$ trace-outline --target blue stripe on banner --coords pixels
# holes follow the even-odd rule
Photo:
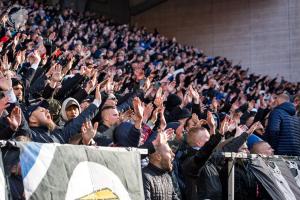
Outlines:
[[[22,152],[21,153],[20,157],[20,161],[22,172],[22,177],[25,178],[35,163],[40,151],[43,144],[37,143],[27,143],[29,144],[25,144]]]

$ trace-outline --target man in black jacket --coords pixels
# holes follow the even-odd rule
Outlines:
[[[218,132],[216,134],[211,136],[207,142],[207,137],[202,137],[205,141],[203,146],[199,147],[199,148],[195,155],[189,157],[185,159],[182,165],[183,172],[186,185],[186,194],[185,194],[187,199],[197,199],[197,185],[198,179],[199,177],[197,176],[200,168],[204,165],[209,158],[214,149],[219,143],[222,139],[223,135]],[[208,131],[204,128],[199,128],[199,132],[203,135],[209,135]]]
[[[51,142],[60,143],[68,143],[71,137],[80,132],[83,123],[90,120],[94,118],[94,117],[98,111],[98,107],[100,106],[101,102],[100,86],[98,84],[96,91],[95,99],[86,110],[81,113],[68,124],[62,128],[57,127],[55,123],[52,120],[49,111],[45,106],[40,103],[36,105],[29,107],[27,113],[26,112],[28,122],[23,119],[22,125],[17,132],[16,135],[21,135],[25,133],[31,137],[32,141],[36,142],[47,143],[53,143]]]
[[[172,179],[170,173],[172,170],[172,162],[174,155],[171,149],[167,143],[163,143],[156,147],[156,152],[150,155],[149,161],[149,165],[143,169],[143,179],[145,199],[148,200],[175,200],[179,199],[176,194],[173,186]]]

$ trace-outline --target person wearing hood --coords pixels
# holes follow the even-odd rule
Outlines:
[[[44,101],[38,103],[34,105],[29,106],[25,115],[26,120],[22,119],[23,122],[16,133],[18,136],[20,131],[24,135],[28,135],[34,142],[47,143],[59,143],[63,144],[68,143],[72,137],[80,133],[83,124],[88,121],[92,120],[95,116],[101,103],[100,86],[99,84],[96,89],[95,99],[85,111],[79,114],[79,108],[78,111],[78,115],[63,127],[59,127],[54,123],[48,110],[49,104]],[[75,116],[75,114],[70,114],[69,117],[71,118]]]
[[[76,99],[69,97],[71,98],[68,98],[63,102],[61,110],[61,116],[64,123],[68,123],[71,120],[75,118],[81,113],[81,109],[80,105]]]
[[[81,112],[81,108],[77,100],[73,98],[70,97],[65,100],[62,105],[61,112],[60,110],[61,119],[58,125],[62,127],[65,126],[78,116]],[[69,142],[72,144],[79,144],[82,139],[81,135],[79,134],[76,135],[72,137],[71,137]]]
[[[264,140],[269,143],[274,150],[276,155],[281,155],[300,156],[300,119],[296,115],[296,109],[294,105],[290,101],[290,97],[286,94],[279,94],[275,100],[276,106],[271,112],[269,116],[268,123],[266,130],[266,134],[264,136]]]

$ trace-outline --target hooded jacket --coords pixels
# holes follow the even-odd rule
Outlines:
[[[264,138],[272,147],[275,151],[275,154],[282,155],[300,156],[300,118],[296,116],[296,108],[291,102],[286,102],[274,108],[274,109],[270,114],[267,128],[266,133]]]
[[[70,138],[79,133],[81,129],[82,124],[87,121],[91,120],[94,118],[98,111],[98,106],[101,104],[95,100],[94,101],[94,102],[90,104],[86,110],[79,114],[79,116],[72,120],[63,127],[58,127],[54,129],[54,130],[50,132],[48,128],[40,126],[41,127],[29,127],[29,126],[26,120],[24,120],[16,134],[18,135],[18,132],[23,131],[28,135],[31,137],[32,141],[42,143],[59,143],[64,144],[69,142]]]
[[[71,101],[74,101],[79,110],[79,113],[81,113],[81,109],[79,104],[77,100],[73,98],[69,97],[71,98],[68,98],[63,102],[61,110],[61,116],[64,121],[67,122],[69,121],[66,114],[66,108],[67,104]]]

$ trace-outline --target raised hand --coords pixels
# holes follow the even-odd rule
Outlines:
[[[253,132],[258,130],[262,130],[262,132],[264,132],[264,128],[260,122],[258,122],[260,121],[256,122],[249,128],[247,132],[249,135],[253,133]]]
[[[162,131],[158,131],[155,140],[152,141],[152,143],[155,148],[155,149],[162,144],[166,143],[167,141],[165,133]]]
[[[22,118],[21,109],[19,107],[15,107],[7,118],[8,124],[9,122],[9,127],[14,131],[16,131],[19,127],[21,124]]]
[[[54,63],[50,68],[46,74],[47,77],[50,78],[55,70],[55,68],[57,64],[58,63]]]
[[[14,47],[16,47],[18,45],[20,37],[21,34],[19,32],[14,38],[13,45],[14,43]]]
[[[87,145],[90,144],[91,140],[93,139],[97,132],[98,124],[98,122],[96,122],[93,126],[91,122],[92,121],[90,121],[83,123],[83,124],[81,128],[81,130],[82,140],[83,144]]]
[[[88,82],[85,89],[88,94],[92,92],[95,88],[97,84],[97,79],[98,73],[96,73],[98,72],[94,73],[93,78],[90,80]]]
[[[113,92],[114,84],[116,82],[114,82],[112,77],[110,77],[107,82],[104,88],[104,91],[107,93]]]
[[[213,110],[216,112],[217,112],[219,105],[218,100],[217,102],[216,98],[213,98],[212,103],[211,105]]]
[[[192,98],[189,91],[187,91],[183,98],[182,105],[182,106],[186,106],[188,104],[192,102]]]
[[[165,129],[167,125],[164,115],[165,108],[166,107],[162,106],[159,111],[160,117],[160,128],[162,131],[165,130]]]
[[[0,70],[4,72],[5,71],[9,70],[11,67],[11,65],[8,61],[7,53],[6,55],[5,53],[2,59],[3,60],[0,60],[1,67]]]
[[[189,91],[193,99],[195,104],[199,104],[200,102],[200,97],[199,93],[195,90],[194,89],[191,84],[189,87]]]
[[[133,100],[133,104],[134,112],[137,118],[141,120],[143,117],[144,109],[144,105],[138,97],[135,97]]]
[[[156,94],[156,98],[162,97],[162,92],[163,92],[161,87],[157,90]]]
[[[10,104],[8,102],[9,98],[6,96],[0,99],[0,115],[2,115],[3,111],[8,107],[9,107]]]
[[[226,132],[228,132],[229,128],[230,117],[226,115],[224,119],[221,124],[220,129],[219,131],[221,135],[225,135]]]
[[[208,110],[207,115],[207,121],[208,125],[210,128],[214,128],[215,130],[216,126],[216,123],[212,113],[213,112],[209,112]]]
[[[165,130],[165,133],[168,141],[171,140],[175,139],[174,138],[174,132],[175,134],[174,129],[170,128],[169,128]]]
[[[149,88],[151,84],[151,82],[149,78],[146,78],[143,88],[144,91],[147,91]]]
[[[256,129],[256,133],[261,134],[259,135],[263,135],[265,132],[265,130],[262,124],[261,123],[260,121]]]
[[[193,113],[192,115],[192,119],[195,125],[195,126],[200,127],[204,125],[205,124],[207,124],[207,121],[203,119],[199,120],[199,119],[196,113]]]
[[[48,39],[49,37],[49,40],[54,40],[56,35],[56,34],[57,33],[53,32],[49,35]]]
[[[128,110],[122,113],[120,113],[120,121],[123,122],[131,119],[134,113],[135,112],[131,109]]]
[[[96,88],[95,95],[95,100],[99,101],[101,104],[102,99],[100,91],[100,84],[98,84]]]
[[[53,71],[52,70],[51,80],[54,82],[60,82],[63,77],[62,74],[62,66],[57,64],[56,66],[55,64]]]
[[[236,129],[235,137],[241,136],[240,135],[248,130],[248,127],[245,125],[239,125],[241,126],[237,126]]]
[[[178,141],[182,141],[183,138],[184,124],[181,124],[176,130],[175,132],[176,136],[176,140]]]
[[[75,59],[72,54],[69,54],[68,57],[71,57],[70,60],[66,66],[66,67],[63,68],[63,72],[62,70],[63,75],[65,75],[71,70],[73,63],[75,60]]]
[[[34,62],[35,64],[39,64],[41,60],[41,57],[38,51],[36,50],[35,50],[32,55],[33,59],[34,57]]]
[[[153,112],[152,116],[150,120],[153,124],[155,124],[157,120],[159,111],[159,108],[156,108]]]
[[[5,78],[1,72],[0,74],[0,87],[3,91],[7,91],[11,89],[12,89],[12,81],[9,73]]]
[[[16,62],[15,70],[16,68],[16,67],[20,65],[23,61],[22,58],[23,58],[22,53],[21,51],[18,51],[15,58]]]
[[[176,85],[176,83],[177,82],[173,81],[169,83],[168,84],[167,88],[169,93],[170,93],[174,92]]]
[[[159,96],[155,98],[154,103],[156,106],[157,107],[162,107],[164,100],[165,99],[161,96]]]
[[[8,19],[8,15],[6,14],[4,14],[1,19],[1,24],[2,22],[4,26],[5,24],[6,23]]]
[[[143,118],[143,122],[146,123],[149,119],[151,115],[154,108],[152,103],[150,103],[146,105],[144,112]]]

